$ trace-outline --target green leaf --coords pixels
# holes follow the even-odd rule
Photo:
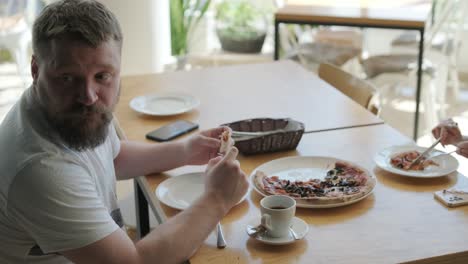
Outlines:
[[[172,55],[182,55],[187,53],[188,37],[190,31],[194,29],[198,24],[210,6],[211,0],[170,0],[170,12],[171,34],[171,51]]]

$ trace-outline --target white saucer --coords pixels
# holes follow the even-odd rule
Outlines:
[[[270,237],[266,234],[252,236],[250,237],[265,244],[274,245],[283,245],[290,244],[296,241],[290,233],[287,237],[274,238]],[[309,231],[309,227],[307,223],[303,220],[295,216],[292,220],[292,228],[298,236],[299,240],[303,239]],[[260,219],[254,219],[247,224],[253,226],[258,226],[260,222]]]

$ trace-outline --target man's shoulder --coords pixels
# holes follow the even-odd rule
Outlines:
[[[29,122],[24,109],[24,102],[25,98],[24,94],[21,98],[13,107],[0,125],[0,150],[2,151],[2,155],[0,155],[0,171],[2,171],[2,177],[0,177],[0,192],[7,194],[9,191],[10,185],[14,180],[18,172],[27,166],[51,156],[51,150],[40,140]]]
[[[21,128],[16,133],[9,131],[1,131],[0,136],[0,149],[7,152],[0,159],[0,169],[5,172],[16,173],[25,167],[30,166],[37,166],[46,161],[61,161],[65,162],[73,157],[67,151],[60,148],[56,145],[46,140],[33,131]]]
[[[83,167],[78,161],[60,153],[55,153],[43,151],[34,153],[27,158],[22,159],[22,161],[16,164],[16,176],[23,175],[35,175],[34,178],[38,179],[42,175],[50,176],[53,175],[63,175],[76,170]]]
[[[67,157],[66,151],[52,142],[43,135],[48,133],[43,131],[38,131],[38,127],[34,124],[43,122],[32,112],[38,112],[30,108],[28,97],[27,90],[7,115],[4,120],[0,125],[0,149],[9,153],[0,157],[0,170],[15,173],[31,162],[42,159],[53,159],[59,157]]]
[[[29,175],[42,175],[49,176],[60,175],[58,176],[73,174],[77,172],[81,173],[86,170],[84,164],[80,161],[72,156],[61,153],[43,152],[41,153],[37,153],[32,157],[24,162],[21,167],[17,174],[22,175],[28,174]],[[39,176],[34,178],[40,178]]]
[[[20,192],[29,197],[39,197],[45,194],[54,196],[56,194],[62,193],[66,189],[71,189],[84,187],[93,184],[89,175],[89,173],[85,166],[74,160],[69,158],[48,153],[44,153],[38,155],[27,162],[11,179],[9,192],[21,190]]]
[[[67,155],[61,155],[49,152],[37,152],[27,158],[23,158],[20,162],[11,164],[10,171],[0,177],[0,192],[6,197],[5,203],[0,206],[5,210],[4,206],[15,201],[19,203],[33,199],[39,200],[44,199],[44,195],[52,197],[62,197],[61,192],[65,189],[77,188],[80,186],[86,186],[90,185],[89,173],[84,166],[75,160],[67,157]],[[0,162],[4,163],[4,160],[0,160]],[[0,164],[5,168],[5,164]]]
[[[30,117],[30,111],[27,111],[27,97],[24,93],[19,101],[15,103],[15,104],[7,114],[4,119],[0,124],[0,147],[3,151],[4,149],[11,150],[12,154],[17,151],[28,148],[33,145],[37,139],[36,134],[32,125],[32,117]]]

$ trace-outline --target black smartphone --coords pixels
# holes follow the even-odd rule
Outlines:
[[[161,142],[171,140],[179,136],[194,130],[198,128],[198,124],[196,124],[192,122],[184,120],[181,120],[177,121],[161,127],[157,129],[146,134],[146,138],[149,139]]]

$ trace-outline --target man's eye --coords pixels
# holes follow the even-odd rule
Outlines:
[[[62,82],[66,83],[70,83],[73,82],[74,78],[72,76],[68,75],[63,75],[60,77]]]
[[[100,73],[96,75],[96,79],[100,80],[101,81],[109,81],[111,79],[112,75],[109,73]]]

